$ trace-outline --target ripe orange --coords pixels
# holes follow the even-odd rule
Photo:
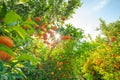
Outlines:
[[[118,69],[119,69],[119,66],[115,64],[111,64],[112,67]]]
[[[43,34],[43,39],[46,40],[47,40],[47,36],[48,37],[46,33]]]
[[[44,32],[43,37],[47,37],[47,34],[45,33]]]
[[[58,27],[54,26],[53,25],[52,30],[56,31],[58,29],[56,28]]]
[[[35,21],[38,22],[40,21],[40,17],[35,17]]]
[[[1,44],[5,45],[10,48],[14,45],[13,41],[9,38],[5,36],[0,36],[0,44]]]
[[[0,51],[0,59],[4,61],[9,61],[12,57],[10,55],[3,51]]]
[[[46,30],[45,27],[45,25],[41,25],[43,26],[40,26],[40,29],[44,31]]]
[[[57,66],[62,66],[63,64],[63,62],[57,62]]]
[[[63,65],[63,62],[58,63],[61,65]]]
[[[116,41],[116,37],[115,36],[111,36],[110,39],[111,42],[115,42]]]
[[[23,29],[27,30],[25,29],[28,29],[28,26],[25,26],[24,24]]]
[[[71,38],[71,36],[69,35],[67,35],[65,36],[66,40],[72,39]]]
[[[50,30],[46,30],[46,33],[51,33],[51,31]]]
[[[61,40],[65,40],[65,36],[61,36]]]
[[[59,66],[58,70],[60,71],[61,69]]]
[[[44,41],[45,40],[49,39],[47,37],[43,37]]]
[[[101,64],[102,62],[102,60],[101,59],[97,59],[96,62],[96,64],[97,66]]]
[[[52,32],[50,32],[50,37],[54,37],[54,33]]]
[[[61,36],[61,40],[70,40],[71,38],[71,36],[69,35],[65,35],[67,36]]]
[[[61,19],[62,20],[64,21],[65,19],[64,15]]]

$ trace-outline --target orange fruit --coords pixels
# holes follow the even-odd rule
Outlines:
[[[119,69],[119,66],[115,64],[110,65],[114,68]]]
[[[70,40],[71,38],[71,36],[69,35],[65,35],[67,36],[61,36],[61,40]]]
[[[26,22],[27,21],[31,21],[31,18],[27,18]]]
[[[45,44],[49,45],[50,43],[48,41],[44,41]]]
[[[35,34],[30,34],[30,36],[33,36]]]
[[[117,33],[120,34],[120,32]]]
[[[54,72],[51,72],[51,75],[54,75]]]
[[[12,57],[10,55],[3,51],[0,51],[0,59],[4,61],[9,61]]]
[[[115,58],[119,56],[117,54],[113,54],[113,58]]]
[[[102,62],[102,60],[101,59],[97,59],[96,62],[96,64],[97,66],[101,64]]]
[[[63,64],[63,62],[57,62],[57,66],[62,66]]]
[[[45,32],[43,35],[43,39],[46,40],[47,40],[47,34]]]
[[[9,38],[5,36],[0,36],[0,44],[2,44],[10,48],[14,45],[13,41]]]
[[[40,17],[35,17],[35,21],[38,22],[40,21]]]
[[[59,66],[58,70],[60,71],[61,69]]]
[[[58,63],[61,65],[63,65],[63,62]]]
[[[111,36],[110,39],[111,42],[115,42],[116,41],[116,37],[115,36]]]
[[[54,26],[53,25],[52,30],[56,31],[58,29],[56,28],[58,27]]]
[[[54,37],[54,33],[52,31],[50,34],[50,37]]]
[[[64,21],[65,19],[64,15],[61,19],[62,20]]]
[[[109,46],[109,42],[107,42],[106,41],[105,46]]]
[[[65,40],[65,36],[61,36],[61,40]]]
[[[42,34],[38,34],[39,38],[43,36]]]
[[[51,33],[51,31],[50,30],[46,30],[46,33]]]
[[[45,28],[49,27],[48,26],[48,24],[44,24]]]
[[[46,30],[45,27],[45,25],[41,25],[43,26],[40,26],[40,29],[44,31]]]
[[[69,35],[67,35],[65,36],[66,40],[71,39],[71,36]]]
[[[43,37],[44,41],[45,40],[49,39],[47,37]]]
[[[40,26],[36,24],[35,26],[34,24],[34,27],[35,29],[39,27]]]
[[[25,29],[28,29],[28,26],[25,26],[24,24],[23,29],[27,30]]]
[[[44,32],[43,37],[47,37],[47,34],[45,33]]]

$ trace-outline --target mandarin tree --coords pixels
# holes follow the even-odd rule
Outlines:
[[[3,61],[0,64],[2,65],[1,68],[2,73],[0,73],[0,79],[9,79],[14,80],[19,79],[26,80],[26,79],[30,80],[37,79],[35,80],[48,79],[54,79],[58,78],[59,80],[61,76],[62,76],[69,79],[73,77],[72,75],[74,71],[67,75],[64,73],[66,69],[67,70],[67,74],[73,68],[68,66],[67,64],[68,70],[64,64],[63,69],[62,70],[62,66],[64,63],[59,58],[57,59],[53,59],[58,57],[58,55],[56,55],[52,56],[53,53],[58,54],[62,51],[57,50],[57,45],[62,44],[61,48],[62,48],[63,53],[65,51],[64,55],[67,53],[68,56],[68,49],[66,52],[63,45],[66,44],[66,48],[69,46],[67,46],[73,39],[73,42],[70,47],[73,48],[72,44],[78,41],[80,37],[77,37],[77,41],[75,41],[75,38],[78,34],[78,36],[82,36],[82,31],[78,30],[72,27],[71,29],[73,28],[72,33],[71,35],[69,27],[67,29],[61,30],[63,27],[65,20],[70,19],[75,11],[81,4],[80,0],[65,0],[67,1],[61,0],[14,0],[16,1],[10,0],[1,0],[0,3],[0,31],[0,36],[6,36],[10,38],[14,42],[14,46],[11,49],[7,47],[5,41],[1,40],[0,50],[2,50],[0,57]],[[3,55],[3,53],[7,53],[15,56],[8,62],[4,62]],[[65,36],[65,43],[63,40],[59,39],[56,38],[56,34],[62,34],[59,36]],[[60,64],[63,63],[61,67],[56,65],[55,64],[55,63],[61,61]],[[72,59],[69,59],[69,61],[72,66]],[[61,75],[56,71],[62,71]],[[9,58],[5,57],[5,59],[9,60]],[[72,56],[73,54],[74,53],[69,54]],[[52,51],[55,50],[55,53]],[[9,42],[11,41],[7,39]],[[53,68],[58,67],[55,69]],[[69,29],[69,31],[66,30]]]

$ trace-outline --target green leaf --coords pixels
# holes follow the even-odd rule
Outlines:
[[[30,0],[21,0],[19,1],[24,3]]]
[[[6,46],[2,44],[0,44],[0,51],[4,51],[11,55],[11,56],[15,56],[16,55],[12,53],[14,52],[9,48]]]
[[[6,16],[7,9],[5,3],[1,4],[0,5],[0,18],[4,18],[5,14]]]
[[[37,23],[33,21],[26,21],[21,24],[24,25],[28,27],[30,29],[26,31],[30,34],[34,32],[34,28],[32,26],[36,25]]]
[[[31,25],[27,24],[24,24],[30,29],[28,30],[27,31],[28,34],[34,33],[34,29]]]
[[[88,80],[93,80],[93,78],[91,74],[89,73],[87,73],[83,76]]]
[[[18,35],[19,34],[24,40],[27,34],[25,30],[23,29],[21,29],[23,28],[19,26],[15,26],[14,25],[13,30],[17,31]]]
[[[3,69],[4,67],[2,62],[0,60],[0,72],[4,70]]]
[[[36,65],[38,62],[38,60],[34,55],[30,54],[22,53],[20,56],[16,57],[16,59],[21,60],[27,60],[32,62],[32,65]]]
[[[20,68],[14,68],[14,72],[15,72],[13,75],[17,78],[22,78],[22,75],[25,79],[26,77],[26,76]],[[16,72],[18,74],[15,74]]]
[[[37,24],[37,23],[31,20],[32,21],[27,21],[23,22],[24,26],[26,24],[33,25]]]
[[[13,25],[17,24],[20,19],[21,21],[21,17],[19,15],[12,11],[11,11],[7,13],[5,17],[5,22],[4,20],[5,24]]]

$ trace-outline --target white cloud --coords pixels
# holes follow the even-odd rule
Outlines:
[[[108,4],[109,0],[100,0],[100,2],[92,8],[94,9],[92,10],[95,10],[96,11],[101,9]]]
[[[100,32],[95,30],[97,29],[95,28],[99,27],[99,19],[98,21],[99,16],[95,14],[99,13],[97,12],[106,6],[108,4],[109,0],[93,0],[93,2],[89,3],[88,2],[84,3],[84,6],[80,8],[77,10],[76,9],[76,14],[73,15],[73,18],[65,22],[67,23],[71,23],[76,27],[82,28],[84,30],[85,34],[91,34],[91,35],[94,39]]]
[[[95,40],[95,38],[99,33],[100,32],[96,31],[96,27],[100,26],[99,25],[98,22],[100,21],[97,19],[88,12],[88,9],[87,11],[85,10],[80,13],[79,12],[74,15],[73,18],[65,22],[68,23],[72,23],[75,27],[80,28],[82,28],[83,29],[85,34],[91,34],[91,35]]]

